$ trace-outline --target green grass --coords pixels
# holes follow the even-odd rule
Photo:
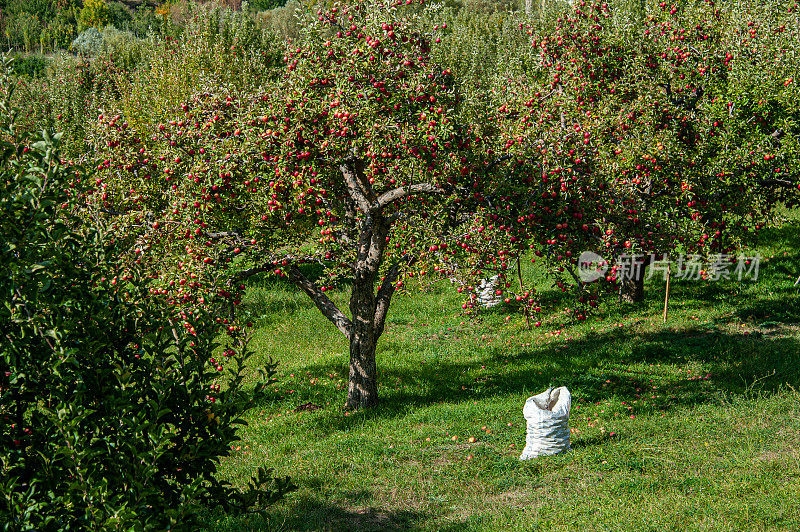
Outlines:
[[[583,530],[727,530],[800,530],[800,392],[800,290],[792,286],[800,271],[800,226],[796,212],[790,224],[766,234],[758,251],[765,257],[758,282],[674,282],[667,324],[662,323],[663,281],[647,283],[647,300],[640,306],[607,305],[585,323],[573,323],[562,313],[551,314],[541,328],[528,332],[521,317],[494,310],[474,319],[461,314],[460,296],[445,283],[429,293],[396,296],[378,354],[381,406],[368,412],[344,413],[348,346],[339,332],[321,316],[305,296],[280,283],[250,289],[246,303],[257,317],[254,367],[271,357],[280,360],[280,380],[272,387],[269,400],[251,410],[242,439],[222,465],[223,477],[240,484],[261,464],[292,476],[299,488],[262,517],[237,518],[210,513],[209,524],[219,530]],[[526,428],[521,409],[526,398],[552,385],[567,385],[573,394],[571,453],[520,463]],[[294,411],[308,401],[322,407],[314,411]],[[547,299],[558,305],[560,295],[549,292]],[[333,293],[338,303],[345,303],[346,293]]]

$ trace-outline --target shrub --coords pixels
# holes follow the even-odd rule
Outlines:
[[[45,20],[52,16],[53,6],[51,0],[5,0],[2,4],[4,14],[16,15],[25,12],[34,15],[40,19]]]
[[[31,52],[33,48],[38,42],[42,27],[41,20],[35,15],[24,11],[10,17],[4,24],[4,31],[10,47],[21,48],[26,52]]]
[[[33,55],[29,56],[19,56],[13,65],[13,73],[18,76],[26,76],[31,78],[35,78],[42,75],[49,63],[49,61],[44,56],[38,55]]]
[[[144,38],[159,28],[159,20],[155,17],[152,8],[141,6],[131,14],[131,18],[121,26],[140,38]]]
[[[129,31],[121,31],[112,26],[108,26],[102,30],[103,48],[103,55],[114,65],[115,69],[128,72],[134,70],[147,56],[147,43]]]
[[[233,331],[221,355],[217,350],[218,309],[210,295],[205,305],[192,308],[168,307],[136,261],[121,261],[145,243],[110,236],[102,227],[86,225],[77,199],[88,175],[59,161],[58,136],[44,132],[33,140],[18,134],[9,100],[10,86],[7,74],[3,79],[4,97],[0,104],[3,137],[0,170],[0,264],[0,414],[0,520],[7,530],[196,529],[199,505],[219,505],[232,511],[272,502],[292,488],[287,479],[274,479],[262,469],[244,494],[215,479],[216,464],[229,452],[243,413],[274,375],[274,365],[268,366],[253,390],[244,390],[244,367],[249,354],[246,337]]]
[[[110,24],[118,28],[123,28],[132,18],[131,10],[124,4],[120,2],[110,1],[107,5],[110,20]]]
[[[292,39],[298,39],[300,34],[300,23],[296,13],[301,4],[294,0],[290,0],[280,6],[264,11],[259,12],[255,15],[256,19],[261,26],[269,31],[273,32],[283,40]]]
[[[145,138],[151,134],[154,126],[163,120],[176,107],[198,92],[225,90],[252,93],[277,75],[282,49],[270,33],[263,32],[248,14],[214,6],[194,6],[191,14],[178,37],[149,47],[147,61],[140,64],[136,70],[119,77],[121,100],[118,105],[126,120]]]
[[[287,0],[252,0],[249,4],[248,8],[258,11],[264,11],[273,9],[284,6]]]
[[[100,54],[103,49],[103,37],[100,31],[95,27],[90,27],[80,33],[76,39],[72,43],[71,48],[80,55],[88,57],[94,57]]]
[[[61,52],[50,60],[46,73],[46,79],[35,79],[20,78],[16,80],[16,88],[14,92],[14,105],[24,110],[17,118],[17,128],[30,132],[48,128],[57,129],[63,133],[60,149],[70,157],[77,157],[86,152],[86,129],[96,117],[95,97],[96,75],[89,60]]]

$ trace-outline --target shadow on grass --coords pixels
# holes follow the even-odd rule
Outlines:
[[[209,529],[230,532],[261,531],[308,531],[313,530],[375,532],[410,530],[417,529],[426,517],[423,513],[401,510],[389,512],[378,508],[368,507],[360,507],[356,504],[349,508],[345,505],[340,506],[316,497],[303,496],[295,499],[290,498],[284,503],[262,516],[228,517],[219,521]]]
[[[797,214],[795,214],[795,219],[778,227],[772,227],[760,232],[757,239],[759,244],[768,244],[778,242],[791,249],[800,249],[800,220],[797,219]],[[794,212],[797,213],[797,208]]]
[[[603,434],[594,436],[573,439],[571,443],[571,449],[578,449],[599,446],[612,441],[619,441],[624,438],[618,435],[612,436],[606,434]]]
[[[308,306],[304,300],[286,300],[262,298],[258,298],[247,302],[247,310],[251,316],[254,316],[253,321],[260,327],[266,327],[281,323],[288,317],[292,316],[298,312],[306,310]]]
[[[789,256],[772,259],[763,272],[767,287],[730,283],[673,282],[671,308],[691,313],[696,305],[711,306],[734,296],[736,305],[728,315],[749,322],[741,331],[734,331],[723,322],[683,325],[678,329],[641,333],[625,326],[600,332],[583,332],[580,340],[566,340],[524,349],[503,347],[484,342],[473,347],[476,352],[468,361],[448,356],[447,339],[432,335],[427,344],[412,347],[422,359],[427,349],[436,354],[414,366],[394,367],[380,359],[410,350],[403,341],[387,336],[380,340],[378,365],[382,403],[375,409],[343,415],[340,403],[327,408],[326,414],[309,419],[309,431],[319,436],[336,431],[352,430],[370,420],[391,420],[433,405],[462,405],[505,398],[521,406],[527,397],[552,385],[567,385],[579,403],[598,403],[612,398],[631,406],[630,414],[654,414],[716,401],[720,394],[773,393],[785,384],[800,387],[800,339],[793,324],[800,322],[800,293],[785,280],[798,263],[796,257]],[[364,506],[372,495],[367,491],[344,493],[336,503],[324,500],[327,487],[310,478],[305,486],[314,496],[291,498],[282,506],[272,509],[267,517],[225,521],[219,530],[406,530],[425,526],[428,515],[406,511],[389,512]],[[626,317],[652,315],[652,309],[663,300],[663,281],[648,282],[645,303],[639,306],[609,305],[609,314],[616,321]],[[301,369],[311,375],[335,374],[346,381],[348,372],[344,358],[340,363],[307,365]],[[602,446],[625,435],[577,437],[572,442],[575,450]],[[390,315],[393,324],[411,325],[409,317]],[[299,403],[315,399],[299,390],[292,400]],[[553,304],[565,300],[561,293],[548,294]],[[328,399],[343,400],[342,391],[332,391]],[[447,529],[461,530],[467,523],[456,523]],[[277,395],[271,401],[286,403],[287,399]],[[279,309],[264,309],[267,314]]]
[[[623,401],[636,400],[658,375],[630,369],[630,364],[647,365],[696,363],[710,377],[674,381],[659,409],[690,406],[710,399],[709,387],[718,392],[741,393],[756,384],[768,393],[785,383],[800,386],[800,365],[796,364],[800,347],[796,333],[788,336],[779,333],[800,323],[800,292],[787,281],[787,273],[799,259],[788,254],[771,259],[758,283],[679,281],[673,283],[671,305],[673,311],[693,313],[693,306],[708,307],[731,298],[731,316],[750,323],[740,332],[732,332],[723,319],[714,323],[682,325],[681,329],[665,330],[642,334],[624,326],[600,332],[585,332],[583,338],[521,350],[483,343],[470,348],[478,354],[466,362],[452,355],[446,340],[436,335],[421,337],[415,346],[406,345],[409,340],[385,335],[379,342],[379,386],[383,403],[373,410],[319,421],[328,430],[345,429],[366,419],[398,416],[418,407],[444,403],[452,404],[501,396],[519,396],[521,400],[552,385],[567,385],[580,400],[595,402],[611,396]],[[655,278],[647,283],[646,300],[640,305],[609,304],[607,311],[614,322],[637,316],[648,317],[663,301],[664,282]],[[422,360],[417,366],[395,367],[383,363],[381,357],[417,350]],[[346,381],[348,376],[346,364],[344,360],[339,364],[311,365],[302,368],[312,374],[335,374]],[[410,317],[390,313],[391,325],[410,325]],[[560,291],[546,291],[544,295],[555,303],[567,297]],[[491,308],[484,316],[498,322],[503,311]],[[793,230],[776,238],[782,242],[798,237]],[[271,308],[263,310],[266,315],[281,315]],[[311,305],[306,299],[296,301],[296,306]],[[282,401],[279,394],[269,400]],[[404,383],[391,388],[388,383]],[[480,373],[481,365],[489,369]]]
[[[772,323],[789,324],[795,324],[800,323],[800,291],[796,287],[776,289],[770,295],[770,299],[757,299],[747,302],[737,310],[737,314],[742,320],[757,322],[762,325],[768,325]]]
[[[613,398],[631,405],[633,414],[653,414],[715,401],[720,393],[741,394],[755,390],[769,395],[786,383],[800,387],[800,341],[797,336],[760,334],[756,331],[732,333],[712,325],[677,330],[666,330],[643,334],[621,328],[601,333],[590,333],[583,339],[510,353],[499,347],[482,347],[482,358],[468,362],[444,360],[414,368],[380,370],[383,384],[397,379],[409,385],[402,389],[381,388],[384,401],[374,409],[343,415],[338,405],[312,421],[316,435],[355,428],[370,420],[386,421],[435,404],[464,404],[506,396],[517,396],[520,407],[527,396],[550,385],[567,385],[577,400],[583,403],[598,402]],[[304,482],[311,493],[323,492],[320,496],[291,498],[264,517],[241,519],[228,518],[217,526],[217,530],[408,530],[422,527],[430,517],[421,512],[383,510],[364,506],[372,494],[365,490],[344,493],[342,502],[324,501],[325,486],[317,479],[308,479]],[[618,434],[574,438],[572,447],[577,450],[597,447],[626,438]],[[313,374],[336,373],[346,379],[344,365],[330,366],[318,365],[304,368]],[[670,374],[664,387],[664,366],[701,367],[703,372]],[[658,399],[634,403],[650,393],[654,384],[659,384]],[[448,529],[458,530],[470,524],[463,522]],[[397,348],[388,341],[385,349]],[[769,330],[782,331],[781,326]]]
[[[796,387],[800,386],[800,342],[796,336],[771,335],[754,332],[730,333],[711,325],[706,327],[641,334],[622,328],[602,333],[592,333],[581,339],[511,353],[501,347],[480,346],[483,357],[466,362],[441,358],[412,368],[379,369],[381,402],[376,408],[343,416],[337,404],[335,415],[319,417],[316,422],[323,433],[349,429],[371,419],[387,419],[404,415],[418,408],[440,404],[456,404],[518,395],[520,406],[528,396],[552,386],[567,385],[577,401],[594,403],[612,398],[631,403],[637,402],[633,414],[661,412],[711,401],[719,393],[739,394],[757,387],[761,392],[772,393],[787,383]],[[654,385],[664,385],[664,373],[658,366],[674,364],[695,366],[703,370],[697,374],[669,374],[668,389],[652,390]],[[304,368],[312,374],[335,373],[345,380],[348,372],[344,365],[315,365]],[[387,340],[382,349],[396,351],[403,347]],[[646,394],[657,395],[656,399],[641,400]],[[403,383],[402,387],[386,386],[392,382]]]
[[[760,242],[780,243],[781,247],[790,250],[768,258],[764,257],[760,265],[758,284],[764,286],[764,292],[747,301],[737,309],[737,314],[742,320],[759,322],[800,323],[800,285],[794,285],[800,274],[800,223],[796,220],[779,228],[769,229],[760,235]]]

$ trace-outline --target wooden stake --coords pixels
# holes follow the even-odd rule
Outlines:
[[[663,322],[666,323],[667,314],[668,310],[668,306],[670,293],[670,286],[671,268],[671,264],[668,264],[667,273],[666,287],[665,292],[665,298],[663,314]]]
[[[521,256],[517,258],[517,270],[520,293],[521,297],[524,291],[522,278],[521,273]],[[531,331],[531,326],[529,313],[527,301],[523,301],[523,307],[527,326],[527,330]]]

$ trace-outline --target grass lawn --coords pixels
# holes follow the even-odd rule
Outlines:
[[[758,282],[673,282],[669,318],[662,324],[664,282],[656,279],[646,285],[647,300],[639,306],[622,306],[613,301],[584,323],[574,323],[562,312],[550,313],[541,327],[528,332],[521,316],[492,310],[476,318],[462,315],[460,296],[444,282],[431,292],[396,296],[378,352],[381,406],[368,412],[346,413],[342,410],[347,383],[347,345],[342,335],[322,317],[306,297],[284,284],[267,284],[250,290],[246,303],[257,317],[254,366],[272,356],[280,361],[280,381],[272,386],[270,399],[251,410],[242,439],[222,465],[223,477],[240,484],[261,464],[292,476],[299,488],[262,517],[236,518],[211,513],[207,522],[217,530],[594,530],[615,529],[800,530],[800,390],[800,286],[792,287],[800,271],[800,220],[795,213],[790,223],[765,235],[758,250],[763,256]],[[519,462],[526,429],[521,407],[528,396],[562,384],[573,393],[571,453]],[[559,306],[559,294],[546,292],[547,301]],[[310,402],[322,408],[296,411],[296,407]],[[346,292],[333,295],[344,304]]]

